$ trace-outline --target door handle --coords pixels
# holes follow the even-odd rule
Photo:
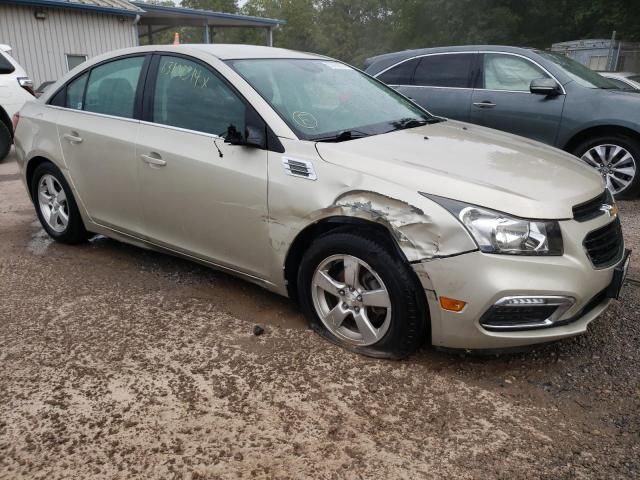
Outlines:
[[[477,102],[473,103],[473,105],[479,108],[493,108],[497,105],[496,104],[489,101],[484,101],[482,102]]]
[[[63,138],[64,138],[73,144],[77,144],[82,143],[83,139],[81,137],[80,138],[76,132],[72,132],[68,134],[63,134]]]
[[[167,162],[161,159],[159,155],[157,154],[153,154],[153,153],[149,155],[142,154],[141,157],[144,162],[152,166],[159,167],[166,166]]]

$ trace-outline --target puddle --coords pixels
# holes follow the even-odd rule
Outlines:
[[[50,237],[42,227],[39,221],[34,221],[30,226],[38,228],[32,234],[31,240],[27,243],[27,249],[31,254],[41,256],[45,254],[48,248],[54,240]]]

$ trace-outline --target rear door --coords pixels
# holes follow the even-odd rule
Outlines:
[[[532,80],[542,78],[553,78],[544,69],[529,59],[519,55],[495,52],[482,54],[477,87],[473,93],[470,122],[520,135],[549,144],[554,146],[560,123],[565,99],[565,95],[548,96],[529,93]]]
[[[451,52],[431,54],[408,60],[380,74],[378,78],[396,89],[436,115],[463,121],[468,121],[472,92],[472,81],[473,64],[477,54],[473,52]]]
[[[135,157],[135,144],[139,128],[137,92],[141,91],[142,74],[146,67],[145,55],[124,57],[103,63],[74,79],[67,85],[64,105],[58,117],[58,133],[65,161],[80,200],[93,220],[97,223],[126,233],[141,234],[141,224],[137,177],[137,163]]]

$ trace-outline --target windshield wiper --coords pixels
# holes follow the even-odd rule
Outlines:
[[[433,117],[428,119],[419,119],[413,118],[405,119],[395,122],[390,122],[394,127],[391,131],[407,129],[414,128],[422,126],[429,124],[433,124],[438,123],[445,121],[445,119],[436,117]]]
[[[314,138],[311,140],[318,142],[339,142],[351,140],[366,137],[372,135],[367,133],[355,130],[344,130],[335,135],[333,135],[322,137]]]

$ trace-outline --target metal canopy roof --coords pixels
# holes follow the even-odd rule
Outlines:
[[[265,28],[274,27],[287,23],[282,20],[242,15],[187,8],[165,6],[152,4],[139,1],[133,1],[132,4],[144,10],[139,24],[146,25],[185,26],[200,26],[207,25],[215,27],[261,27]]]
[[[46,7],[52,7],[74,9],[119,15],[131,16],[135,16],[143,13],[141,9],[130,2],[126,0],[0,0],[0,4],[4,3],[8,3],[27,6]]]

